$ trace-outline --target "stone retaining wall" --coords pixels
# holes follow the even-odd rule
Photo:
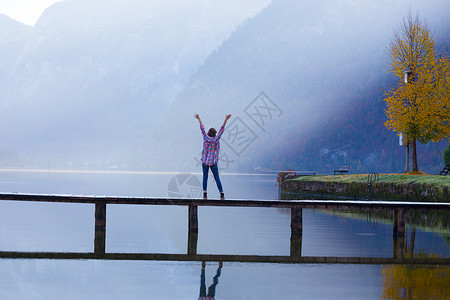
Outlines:
[[[450,192],[447,187],[437,186],[426,184],[415,184],[417,183],[401,184],[376,182],[373,183],[370,195],[370,199],[400,200],[405,201],[423,201],[446,202],[450,202]],[[367,187],[367,183],[345,183],[310,181],[286,180],[281,182],[281,192],[303,193],[326,194],[333,194],[347,197],[358,198],[366,198]]]

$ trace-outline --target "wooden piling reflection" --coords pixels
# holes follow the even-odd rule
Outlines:
[[[405,235],[398,236],[394,235],[393,236],[393,258],[400,259],[404,259],[406,250],[405,247]]]
[[[393,235],[396,236],[405,236],[406,232],[405,219],[405,209],[395,209],[394,212],[394,216]]]

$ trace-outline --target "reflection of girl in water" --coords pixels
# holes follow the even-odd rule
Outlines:
[[[206,293],[205,274],[205,262],[202,262],[201,279],[201,284],[200,289],[199,300],[214,300],[215,298],[215,290],[218,283],[218,280],[221,274],[222,262],[219,262],[219,267],[217,270],[216,274],[213,279],[213,283],[208,289],[208,293]]]

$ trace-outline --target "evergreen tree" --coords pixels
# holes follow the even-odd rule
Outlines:
[[[448,144],[444,152],[444,163],[446,164],[450,162],[450,144]]]

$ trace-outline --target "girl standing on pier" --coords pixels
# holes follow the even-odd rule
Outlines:
[[[219,177],[219,173],[217,164],[219,159],[220,143],[220,139],[224,131],[226,124],[228,120],[231,116],[231,114],[226,115],[225,119],[218,133],[215,128],[210,128],[207,134],[200,118],[199,114],[195,114],[194,116],[199,122],[203,138],[203,147],[201,159],[202,164],[203,176],[203,193],[204,199],[207,199],[207,184],[209,168],[211,168],[213,175],[220,193],[220,199],[224,201],[224,194],[222,185]]]

